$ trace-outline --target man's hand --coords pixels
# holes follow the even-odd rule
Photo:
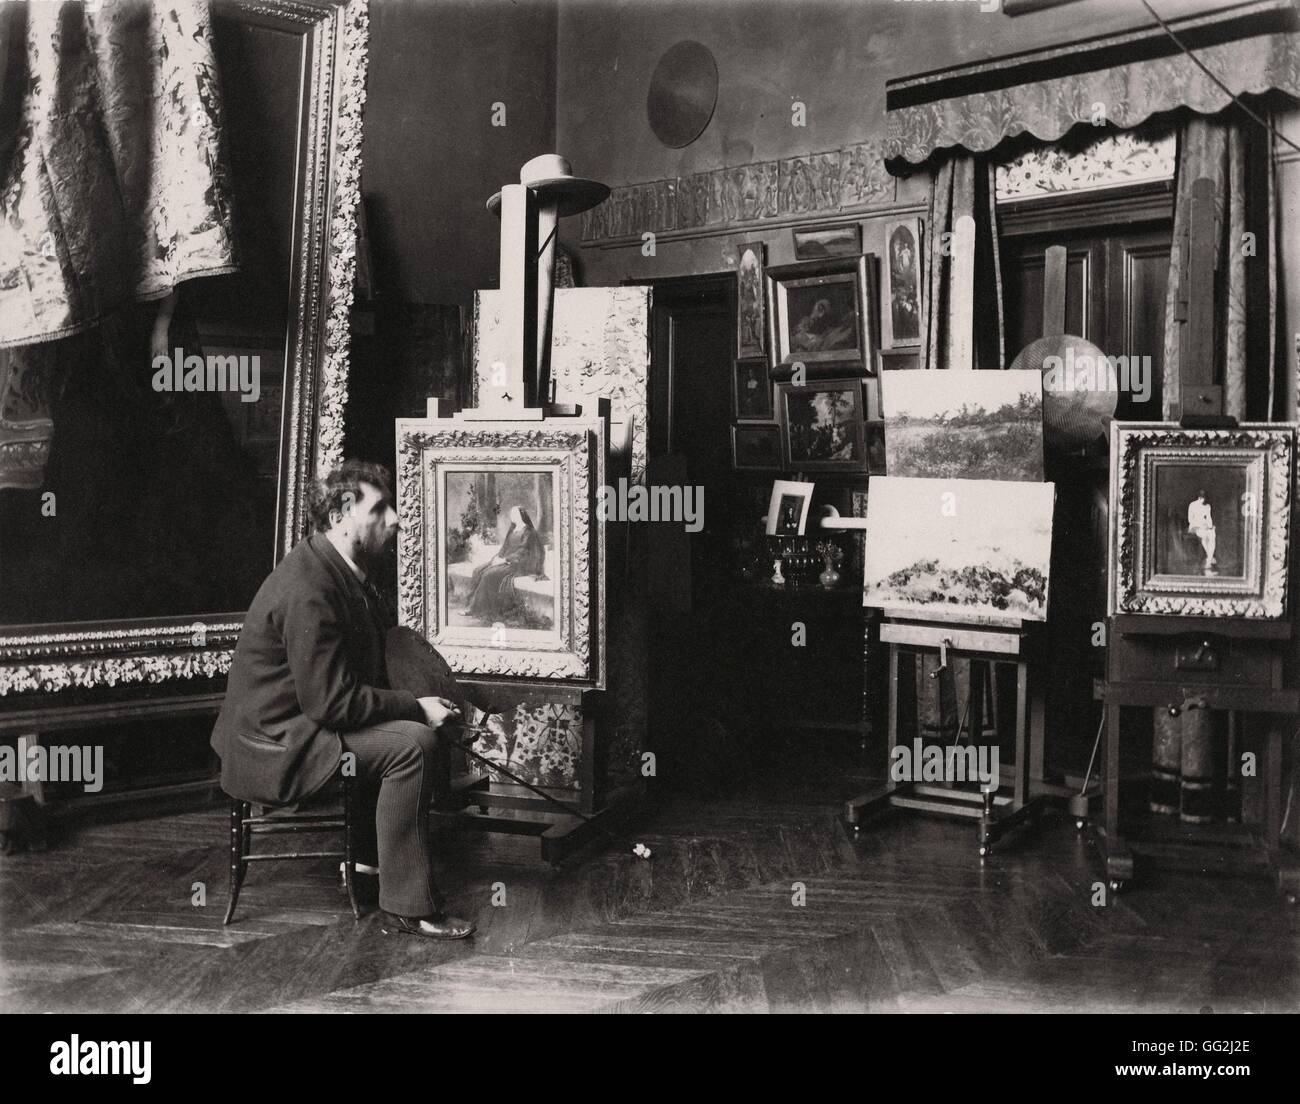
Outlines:
[[[434,696],[417,698],[418,702],[424,712],[427,724],[436,730],[449,723],[458,723],[461,719],[461,714],[454,703],[446,699]]]

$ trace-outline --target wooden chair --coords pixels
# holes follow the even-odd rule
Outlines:
[[[223,924],[231,923],[249,863],[282,860],[342,859],[344,884],[354,916],[359,919],[360,912],[355,893],[355,864],[353,848],[353,778],[342,776],[338,787],[330,786],[319,799],[313,799],[308,811],[264,811],[256,816],[252,816],[252,803],[231,798],[230,813],[230,900]],[[343,851],[288,851],[252,854],[252,836],[288,833],[320,833],[340,830],[343,835]],[[341,796],[342,812],[319,811],[331,796]]]

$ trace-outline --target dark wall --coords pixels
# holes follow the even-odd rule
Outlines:
[[[547,0],[372,0],[370,8],[370,57],[365,114],[362,189],[366,195],[377,287],[379,294],[409,302],[471,304],[473,290],[496,285],[498,265],[498,223],[485,209],[486,199],[503,184],[517,181],[520,166],[531,157],[554,150],[556,89],[556,3]],[[493,103],[506,104],[505,127],[492,126]]]

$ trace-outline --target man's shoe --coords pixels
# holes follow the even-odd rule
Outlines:
[[[473,922],[446,915],[420,918],[404,917],[382,911],[381,928],[384,934],[409,934],[437,940],[454,940],[466,938],[475,932],[476,926]]]

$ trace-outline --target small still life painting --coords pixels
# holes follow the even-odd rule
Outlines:
[[[868,534],[864,572],[864,604],[917,618],[1003,624],[1046,620],[1055,484],[984,480],[925,479],[891,476],[871,479],[868,507]]]

